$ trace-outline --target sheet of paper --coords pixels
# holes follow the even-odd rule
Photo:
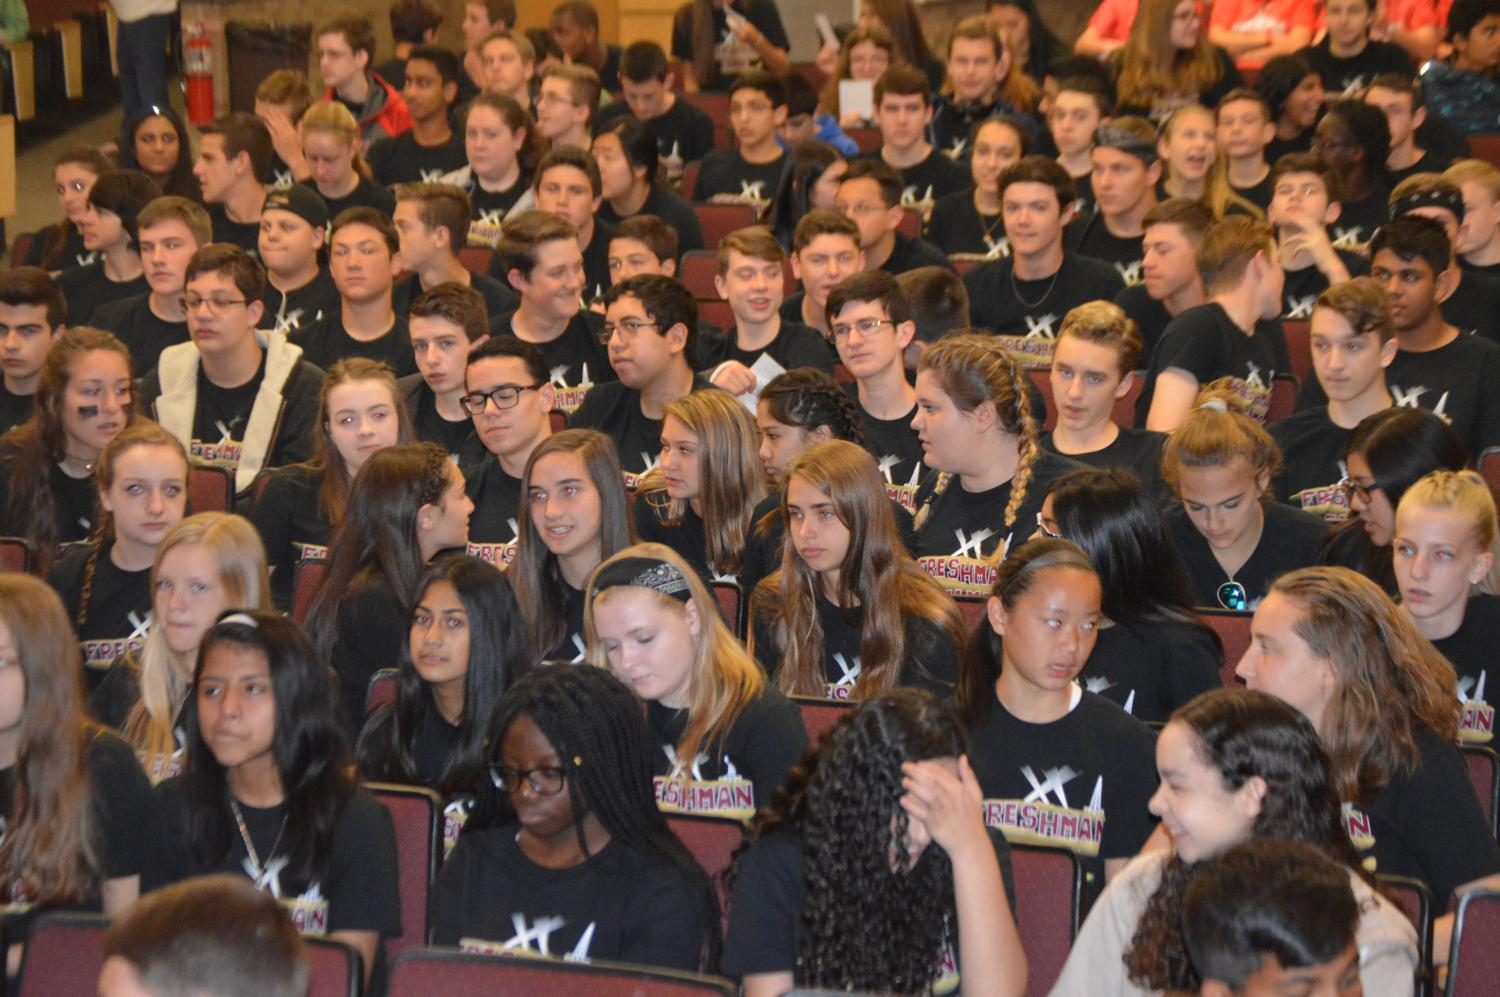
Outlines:
[[[869,120],[874,118],[873,86],[875,81],[865,80],[841,80],[839,84],[839,109],[841,117],[852,113],[859,115],[861,119]]]
[[[831,22],[826,14],[820,12],[815,15],[815,23],[823,44],[839,49],[840,44]]]
[[[756,386],[752,391],[738,396],[740,400],[754,417],[757,411],[759,394],[771,380],[785,372],[785,368],[768,354],[762,354],[755,364],[750,367],[750,371],[756,376]]]

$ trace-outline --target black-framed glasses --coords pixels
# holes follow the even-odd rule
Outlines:
[[[847,338],[852,331],[857,331],[863,336],[869,336],[875,333],[884,325],[895,325],[894,320],[868,317],[849,323],[839,323],[832,326],[831,330],[835,339],[839,340]]]
[[[202,297],[195,295],[187,295],[179,298],[179,304],[185,312],[192,313],[197,311],[199,307],[206,304],[210,313],[214,315],[222,315],[234,306],[247,304],[247,299],[242,298],[234,299],[215,297]]]
[[[1038,511],[1036,515],[1036,524],[1041,534],[1045,537],[1051,539],[1063,539],[1062,534],[1055,530],[1056,524],[1046,519],[1041,511]]]
[[[1357,498],[1363,503],[1367,504],[1371,501],[1372,493],[1380,486],[1376,485],[1365,485],[1350,478],[1346,475],[1338,482],[1337,487],[1345,494],[1346,498]]]
[[[471,416],[480,415],[485,409],[487,403],[492,402],[497,409],[502,410],[513,407],[518,404],[521,393],[525,391],[537,390],[541,385],[517,385],[508,384],[499,386],[487,392],[475,392],[461,396],[459,400],[464,411]]]
[[[600,329],[598,336],[599,342],[603,345],[608,345],[609,341],[617,330],[621,332],[624,339],[633,339],[642,329],[650,327],[660,328],[660,323],[654,321],[627,319],[617,323],[605,323]]]
[[[1236,581],[1230,581],[1220,585],[1216,593],[1219,604],[1225,609],[1236,612],[1249,612],[1249,599],[1244,585]]]
[[[565,769],[557,767],[540,767],[523,771],[504,766],[491,766],[490,777],[496,787],[508,793],[516,792],[524,780],[535,793],[544,796],[556,795],[563,789],[566,779]]]

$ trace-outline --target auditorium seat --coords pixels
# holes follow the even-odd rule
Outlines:
[[[1027,997],[1044,997],[1052,988],[1061,972],[1084,913],[1085,872],[1076,855],[1066,850],[1016,845],[1012,847],[1011,860],[1017,904],[1018,927],[1028,964]]]
[[[443,849],[443,804],[437,794],[423,787],[367,782],[364,787],[386,808],[392,819],[396,836],[402,935],[384,940],[384,949],[387,961],[408,950],[421,947],[428,941],[428,901]]]
[[[1250,627],[1253,614],[1232,612],[1227,610],[1200,609],[1195,612],[1202,621],[1217,633],[1223,646],[1224,657],[1220,669],[1221,680],[1226,688],[1234,688],[1242,684],[1235,674],[1235,668],[1251,644]]]
[[[815,744],[843,718],[852,712],[853,704],[841,701],[803,697],[793,697],[800,710],[803,724],[808,736],[809,744]]]
[[[570,997],[583,993],[591,997],[736,997],[737,985],[716,977],[599,961],[581,962],[521,957],[479,955],[448,949],[420,949],[407,952],[396,959],[390,971],[389,997]]]
[[[1464,894],[1459,898],[1448,965],[1446,997],[1493,997],[1497,981],[1500,977],[1500,890],[1478,889]]]

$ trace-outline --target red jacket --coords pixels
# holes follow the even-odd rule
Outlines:
[[[411,116],[403,97],[395,88],[376,73],[370,71],[367,76],[371,85],[369,98],[357,115],[362,141],[366,147],[381,138],[398,136],[412,128]],[[323,99],[329,101],[336,99],[335,91],[330,87],[326,92]]]

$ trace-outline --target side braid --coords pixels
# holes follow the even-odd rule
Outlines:
[[[1011,483],[1011,495],[1005,511],[1004,524],[1007,528],[1013,526],[1020,509],[1024,504],[1034,464],[1040,452],[1036,422],[1030,407],[1028,390],[1029,378],[1007,353],[1000,353],[995,360],[1009,373],[1010,393],[1010,418],[1006,419],[1001,399],[996,400],[1003,426],[1018,435],[1018,456],[1016,470]]]
[[[89,542],[90,550],[85,565],[83,580],[75,625],[80,634],[86,624],[98,559],[103,547],[103,539],[97,536]]]

